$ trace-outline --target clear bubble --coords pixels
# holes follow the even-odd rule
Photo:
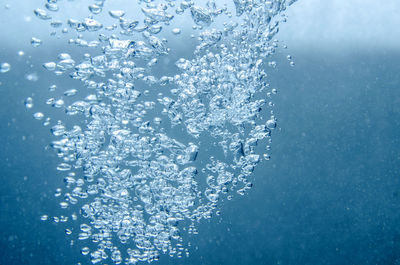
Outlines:
[[[179,28],[173,28],[172,31],[173,34],[178,35],[181,33],[181,29]]]
[[[71,170],[72,167],[70,167],[72,166],[66,163],[61,163],[57,166],[57,170],[62,171],[67,171]]]
[[[191,15],[193,20],[197,25],[204,26],[208,26],[210,25],[212,21],[212,17],[211,16],[206,10],[201,7],[197,6],[192,6],[190,9]]]
[[[35,82],[39,80],[39,77],[36,72],[28,74],[25,75],[25,79],[29,81]]]
[[[42,221],[44,221],[48,220],[48,215],[42,215],[41,218]]]
[[[37,120],[42,120],[44,118],[44,114],[40,112],[37,112],[33,114],[33,117]]]
[[[52,92],[56,90],[57,86],[56,85],[52,85],[49,87],[49,91]]]
[[[81,250],[81,254],[84,255],[88,255],[90,251],[91,250],[87,247],[83,247]]]
[[[45,10],[38,8],[34,10],[34,14],[37,15],[35,16],[43,20],[48,20],[52,18]]]
[[[88,7],[91,13],[96,15],[101,13],[102,9],[102,7],[98,5],[94,4],[92,5],[91,5]]]
[[[11,65],[9,63],[5,62],[3,63],[1,63],[0,68],[0,73],[5,73],[11,70]]]
[[[31,39],[31,44],[33,47],[37,47],[41,45],[42,43],[42,41],[40,39],[33,37]]]
[[[50,24],[50,26],[54,28],[58,28],[62,26],[63,24],[63,22],[59,20],[53,20]]]
[[[83,23],[83,26],[89,31],[97,31],[104,27],[103,26],[100,22],[99,22],[93,19],[87,18],[86,18]]]
[[[124,16],[125,14],[126,13],[122,10],[113,10],[108,12],[110,13],[109,14],[112,18],[119,19],[119,18]]]
[[[30,97],[29,97],[25,99],[24,104],[27,109],[31,109],[33,106],[33,99]]]
[[[45,4],[46,9],[48,9],[48,10],[53,12],[57,12],[59,9],[58,5],[54,2],[49,2]]]
[[[52,104],[53,107],[60,108],[64,106],[64,100],[62,99],[59,99],[55,100]]]
[[[72,96],[76,95],[78,91],[75,89],[71,89],[66,91],[65,90],[64,95],[69,97]]]
[[[44,63],[43,66],[44,68],[50,71],[54,71],[55,70],[57,65],[56,64],[55,62],[46,62],[48,63]]]
[[[269,119],[266,123],[267,127],[270,129],[275,129],[277,125],[276,120],[273,118]]]

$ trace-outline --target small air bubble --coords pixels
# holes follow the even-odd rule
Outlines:
[[[37,47],[41,45],[42,43],[42,41],[40,39],[33,37],[31,39],[31,44],[33,47]]]
[[[43,124],[43,126],[47,126],[50,125],[51,118],[49,117],[48,116]]]
[[[114,11],[109,11],[109,14],[112,18],[119,19],[119,18],[124,16],[125,14],[125,12],[121,10],[112,10]]]
[[[61,188],[57,188],[54,194],[55,197],[58,197],[62,195],[62,189]]]
[[[97,14],[101,13],[102,9],[101,7],[95,4],[88,6],[88,8],[91,13],[96,15]]]
[[[173,30],[172,28],[172,33],[176,35],[179,35],[181,33],[181,29],[179,28],[174,28]]]
[[[64,100],[62,99],[57,99],[59,100],[55,100],[52,105],[52,106],[56,108],[62,108],[60,107],[64,106]]]
[[[66,163],[61,163],[57,166],[57,170],[62,171],[66,171],[71,170],[72,167],[70,167],[72,166]]]
[[[275,61],[271,61],[267,64],[271,67],[274,68],[276,68],[277,64]]]
[[[38,73],[31,73],[26,75],[25,74],[25,78],[29,81],[35,82],[39,80],[39,78],[37,74]]]
[[[57,12],[59,9],[58,5],[55,3],[49,2],[45,4],[45,6],[48,10],[53,12]]]
[[[75,89],[71,89],[66,91],[65,90],[64,95],[69,97],[72,96],[76,95],[78,91]]]
[[[266,122],[266,126],[270,129],[275,129],[277,125],[276,120],[272,118]]]
[[[42,221],[44,221],[48,220],[48,215],[42,215],[41,218]]]
[[[30,97],[29,97],[25,99],[24,104],[27,109],[31,109],[33,106],[33,99]]]
[[[6,63],[2,63],[0,66],[0,71],[1,73],[5,73],[9,71],[10,71],[11,67],[10,64],[5,62]]]
[[[81,254],[84,255],[88,255],[90,251],[91,250],[87,247],[83,247],[81,250]]]
[[[48,63],[44,63],[43,66],[44,68],[50,71],[54,71],[55,70],[57,65],[56,64],[55,62],[46,62]]]
[[[44,114],[40,112],[37,112],[33,114],[33,117],[37,120],[42,120],[44,118]]]
[[[51,16],[44,10],[39,8],[37,9],[36,10],[35,8],[34,13],[36,16],[37,17],[43,20],[47,20],[51,19]]]
[[[68,208],[69,204],[66,202],[60,202],[60,206],[63,210],[64,209]]]

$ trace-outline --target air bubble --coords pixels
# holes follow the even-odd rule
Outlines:
[[[42,120],[44,118],[44,114],[40,112],[37,112],[33,114],[33,117],[37,120]]]
[[[211,24],[212,20],[212,18],[210,14],[204,9],[198,6],[192,6],[190,9],[192,18],[194,22],[198,25],[203,26],[208,26]]]
[[[46,62],[48,63],[44,63],[43,66],[44,68],[50,71],[54,71],[55,70],[57,65],[56,64],[55,62]]]
[[[275,129],[277,125],[276,120],[273,118],[270,119],[266,122],[267,128],[271,129]]]
[[[5,62],[6,63],[1,63],[0,68],[0,73],[5,73],[9,71],[10,71],[11,67],[11,66],[10,64]]]
[[[48,215],[42,215],[41,218],[42,221],[44,221],[48,220]]]
[[[39,77],[36,72],[28,74],[25,75],[25,79],[29,81],[35,82],[39,80]]]
[[[57,99],[59,100],[55,100],[52,105],[53,107],[60,108],[64,106],[64,100],[62,99]]]
[[[126,14],[125,13],[123,10],[112,10],[114,11],[109,11],[109,15],[113,18],[118,19],[121,17],[122,17]]]
[[[78,91],[75,89],[71,89],[64,92],[65,97],[66,96],[70,97],[76,95]]]
[[[59,8],[57,4],[52,2],[49,2],[45,4],[45,7],[50,11],[55,12],[59,10]]]
[[[181,33],[181,29],[179,28],[174,28],[173,30],[172,28],[172,33],[176,35],[179,35]]]
[[[62,26],[63,22],[62,24],[62,21],[58,20],[55,20],[51,22],[50,25],[50,26],[54,28],[58,28]]]
[[[84,255],[88,255],[90,251],[91,250],[87,247],[83,247],[81,250],[81,254]]]
[[[33,99],[30,97],[29,97],[25,99],[24,104],[27,109],[31,109],[33,106]]]
[[[97,31],[101,29],[102,27],[103,29],[103,25],[99,22],[93,19],[87,18],[85,19],[83,24],[85,28],[89,31]]]
[[[88,7],[91,13],[96,15],[101,13],[102,11],[102,7],[98,5],[94,4],[92,5],[91,5]]]
[[[39,9],[35,9],[34,12],[34,13],[36,16],[37,17],[43,20],[48,20],[52,18],[45,10],[38,8]]]
[[[33,36],[31,40],[31,44],[33,47],[37,47],[41,45],[42,43],[43,42],[39,39],[34,37]]]
[[[70,167],[72,166],[66,163],[61,163],[57,166],[57,170],[62,171],[66,171],[71,170],[72,167]]]

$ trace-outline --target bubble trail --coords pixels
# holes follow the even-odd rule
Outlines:
[[[275,61],[268,61],[279,45],[274,38],[278,31],[282,12],[295,1],[277,0],[235,0],[225,3],[214,1],[139,1],[142,19],[132,18],[126,10],[109,9],[104,0],[88,3],[88,17],[81,20],[69,18],[66,22],[71,31],[76,31],[78,37],[66,41],[82,51],[81,59],[62,52],[53,60],[42,64],[45,69],[57,75],[67,75],[81,84],[74,87],[61,87],[64,92],[60,98],[49,98],[46,103],[54,107],[54,111],[63,110],[67,117],[54,123],[47,117],[45,123],[56,138],[50,145],[61,159],[56,168],[64,177],[65,189],[58,189],[55,196],[66,215],[53,217],[52,221],[73,224],[78,223],[79,229],[66,228],[66,234],[88,244],[80,249],[83,256],[88,256],[93,264],[111,261],[116,264],[135,264],[142,261],[151,262],[159,259],[160,254],[181,257],[189,254],[185,242],[186,234],[197,234],[196,224],[217,214],[220,200],[231,200],[234,194],[244,195],[252,186],[252,172],[262,159],[269,160],[271,133],[278,126],[270,97],[276,94],[276,89],[270,90],[267,79],[266,66],[276,66]],[[196,45],[190,58],[174,59],[167,68],[175,74],[160,76],[159,67],[173,57],[176,47],[170,46],[169,38],[186,38],[181,32],[186,25],[176,26],[174,20],[179,15],[193,27]],[[35,9],[34,13],[41,20],[48,20],[53,29],[65,22],[51,19],[62,12],[56,1],[48,1],[45,9]],[[41,112],[35,112],[34,118],[41,121],[46,116]],[[41,40],[32,37],[32,45],[39,47]],[[29,110],[33,105],[33,99],[27,99],[25,104]],[[100,22],[101,11],[108,12],[107,18]],[[50,84],[50,92],[55,91],[56,86]],[[43,214],[42,221],[52,219]],[[110,26],[107,19],[117,22]],[[262,142],[267,148],[258,148]]]

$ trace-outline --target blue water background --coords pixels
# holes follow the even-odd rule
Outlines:
[[[199,224],[199,234],[185,239],[191,242],[190,257],[180,259],[163,256],[157,264],[219,265],[228,264],[400,264],[400,49],[361,49],[335,50],[295,49],[297,43],[288,43],[292,50],[280,50],[276,57],[279,67],[268,70],[272,86],[278,88],[278,94],[274,97],[275,109],[278,119],[278,128],[274,133],[270,161],[262,163],[254,172],[254,187],[246,196],[237,196],[231,201],[221,202],[221,214]],[[31,52],[36,55],[26,63],[30,49],[22,59],[16,55],[17,48],[5,43],[1,48],[1,61],[9,61],[13,70],[0,76],[0,261],[0,265],[29,264],[91,264],[88,258],[80,255],[79,251],[83,244],[76,239],[76,235],[66,236],[64,230],[66,225],[40,221],[40,216],[46,213],[63,214],[53,196],[54,190],[62,185],[63,175],[54,170],[59,161],[53,151],[45,149],[52,139],[48,129],[32,118],[32,112],[24,109],[23,100],[33,93],[40,94],[40,89],[47,89],[50,80],[61,82],[57,78],[37,70],[51,51]],[[23,78],[30,70],[29,64],[35,65],[32,71],[38,71],[39,80],[34,83]],[[291,67],[285,57],[289,51],[297,66]],[[64,86],[75,86],[75,82],[62,79]],[[75,243],[71,247],[71,238]]]

